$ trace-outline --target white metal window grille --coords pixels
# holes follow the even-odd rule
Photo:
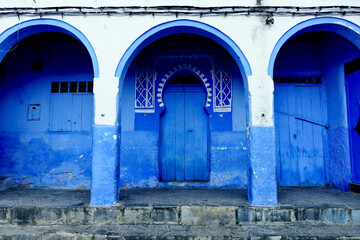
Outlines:
[[[213,81],[213,100],[214,112],[231,112],[232,94],[232,77],[230,64],[229,59],[222,55],[220,55],[213,60],[213,67],[212,71]]]
[[[154,73],[153,62],[151,58],[141,58],[137,63],[135,78],[135,112],[140,112],[153,113],[155,110],[154,106],[155,102],[155,80]]]

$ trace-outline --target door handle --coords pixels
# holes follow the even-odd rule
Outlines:
[[[186,131],[190,132],[194,131],[190,129]]]

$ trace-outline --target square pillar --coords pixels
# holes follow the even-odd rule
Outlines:
[[[119,200],[119,186],[118,188],[119,178],[120,156],[119,152],[120,140],[120,131],[119,126],[117,123],[118,115],[117,108],[118,82],[118,78],[112,77],[103,77],[105,78],[94,79],[94,92],[95,112],[94,114],[95,122],[93,126],[92,161],[91,199],[90,200],[90,205],[97,206],[108,206],[116,204]]]
[[[250,129],[250,140],[249,173],[248,198],[251,205],[277,205],[277,191],[276,170],[275,147],[275,129],[273,126],[267,127],[262,127],[252,126]]]
[[[259,75],[254,75],[249,77],[249,87],[250,105],[249,109],[250,123],[248,134],[249,148],[249,161],[248,184],[248,198],[251,205],[277,205],[277,186],[276,169],[275,146],[275,130],[273,118],[274,114],[273,109],[273,92],[274,88],[272,79],[266,75],[261,74]]]
[[[97,206],[103,206],[114,205],[119,201],[118,188],[119,174],[118,131],[118,127],[114,126],[95,124],[93,127],[93,150],[91,192],[91,196],[90,205]]]

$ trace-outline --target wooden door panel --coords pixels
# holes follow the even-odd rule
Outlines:
[[[194,178],[194,152],[196,145],[195,147],[196,142],[194,142],[194,134],[196,131],[194,124],[194,118],[196,117],[194,114],[194,92],[185,92],[185,109],[186,107],[185,114],[185,168],[185,180],[193,180]]]
[[[94,96],[91,94],[86,94],[82,95],[82,101],[81,118],[82,116],[81,123],[81,131],[91,131],[93,123],[93,108],[88,106],[93,106]]]
[[[208,119],[207,115],[204,111],[205,99],[205,94],[202,90],[201,92],[194,92],[194,127],[195,127],[193,132],[194,138],[194,144],[196,151],[194,151],[194,158],[193,162],[194,168],[194,180],[209,180],[208,152]]]
[[[184,170],[185,164],[184,165],[185,154],[185,150],[184,146],[185,142],[185,133],[184,135],[185,127],[185,119],[184,112],[185,114],[184,96],[184,92],[176,92],[175,95],[176,95],[175,112],[175,144],[176,166],[176,180],[179,181],[185,180],[185,174]]]
[[[324,128],[310,122],[299,120],[300,126],[299,132],[302,137],[301,141],[299,165],[300,182],[301,186],[321,186],[325,185],[324,160],[323,137],[324,139]],[[299,93],[297,98],[301,100],[301,109],[298,113],[303,119],[307,119],[316,122],[323,122],[322,116],[323,112],[321,106],[321,90],[319,86],[303,86],[299,87],[295,87],[299,90],[295,92]]]
[[[162,180],[169,181],[176,181],[176,151],[175,144],[167,144],[171,142],[173,143],[176,139],[175,127],[176,117],[172,117],[173,114],[169,113],[170,112],[166,112],[162,117],[162,133],[161,142],[162,140],[161,155],[162,162],[161,166]],[[170,111],[171,109],[175,109],[176,105],[175,106],[176,100],[176,94],[167,94],[166,97],[167,111]]]
[[[203,108],[205,101],[205,93],[201,88],[195,87],[184,88],[174,87],[169,87],[164,94],[164,101],[166,106],[166,110],[161,119],[162,124],[161,143],[161,172],[163,181],[177,181],[208,180],[209,176],[208,169],[207,147],[208,125],[208,120]]]
[[[277,132],[277,136],[279,140],[279,145],[277,146],[279,153],[278,155],[280,159],[280,186],[297,186],[299,182],[298,169],[298,164],[297,151],[298,153],[297,140],[296,123],[295,119],[281,113],[290,113],[295,112],[295,98],[288,98],[288,94],[293,92],[293,88],[286,86],[280,86],[277,89],[276,99],[277,103],[276,109],[278,121],[276,127]]]
[[[82,131],[82,108],[83,102],[82,104],[83,99],[83,95],[79,95],[76,94],[72,95],[72,110],[73,114],[72,119],[72,131],[77,131],[75,132]]]
[[[321,98],[321,86],[298,86],[291,84],[286,85],[277,85],[275,93],[275,112],[277,144],[279,171],[280,175],[279,180],[279,185],[284,186],[322,186],[325,184],[324,163],[324,149],[323,145],[324,137],[324,127],[314,124],[314,122],[324,122],[324,99]]]
[[[50,112],[51,110],[50,118],[51,116],[50,123],[50,131],[71,132],[72,130],[72,99],[71,95],[65,94],[52,94],[51,97],[51,107]]]

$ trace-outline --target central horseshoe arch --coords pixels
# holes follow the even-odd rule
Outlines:
[[[169,80],[170,80],[175,76],[182,70],[186,70],[191,73],[199,79],[200,79],[203,84],[203,85],[206,90],[206,103],[205,107],[210,107],[211,100],[212,94],[212,90],[209,83],[207,82],[209,81],[202,72],[202,71],[195,67],[190,64],[182,64],[184,65],[179,65],[175,67],[168,71],[161,80],[157,89],[157,102],[159,103],[159,107],[161,107],[161,108],[165,106],[164,103],[163,97],[164,89]]]

